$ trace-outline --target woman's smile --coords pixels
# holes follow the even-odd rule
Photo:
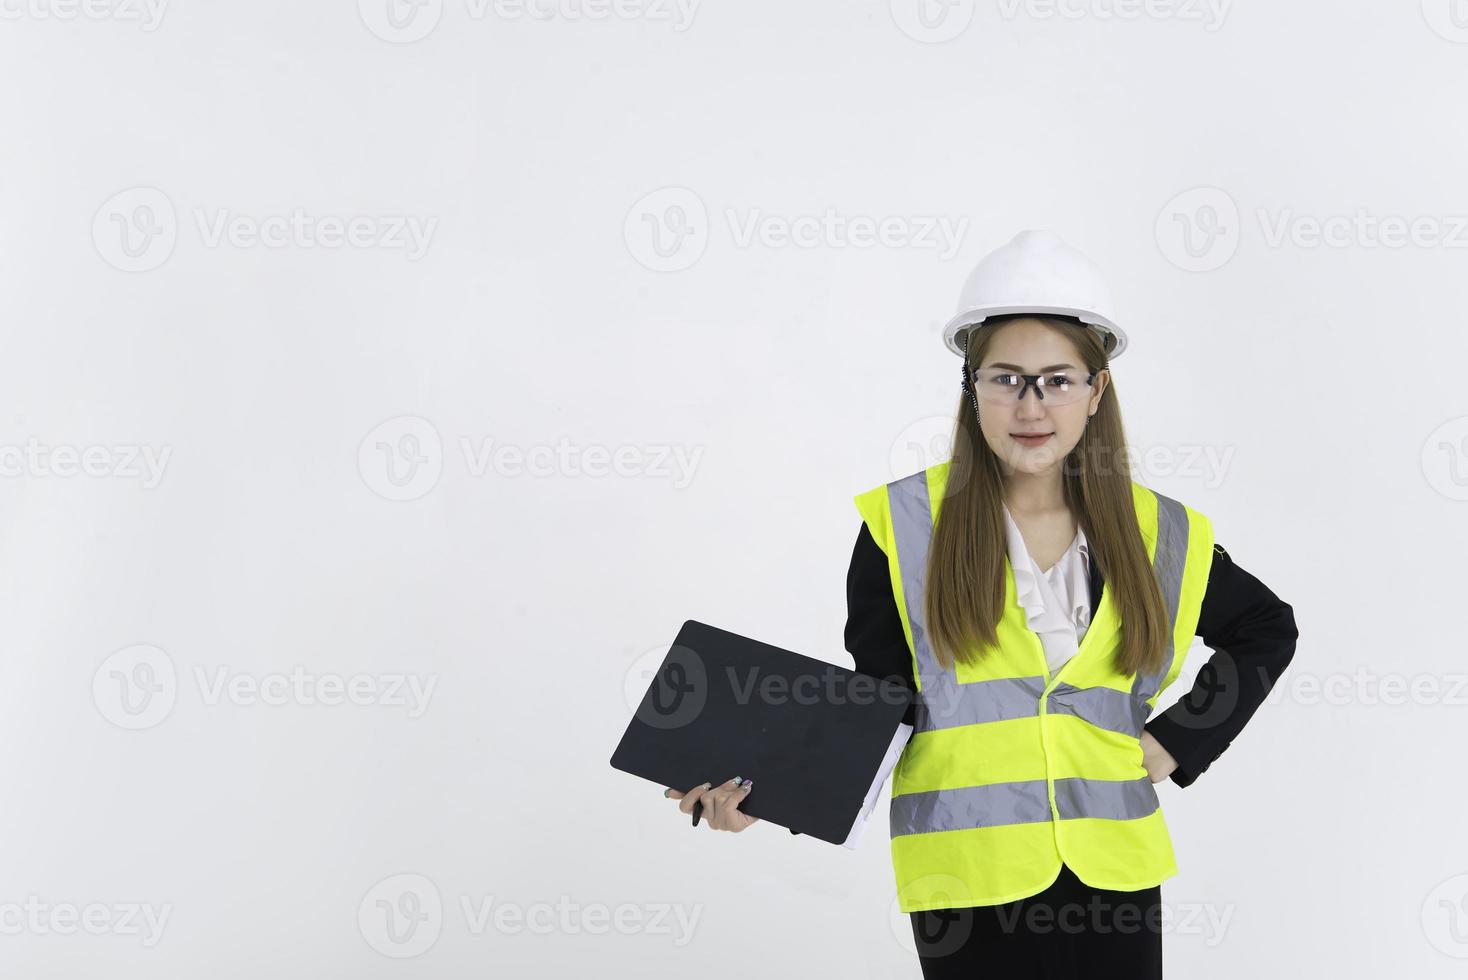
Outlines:
[[[1033,434],[1010,433],[1011,437],[1022,445],[1029,447],[1036,447],[1042,445],[1055,434],[1052,431],[1047,433]]]

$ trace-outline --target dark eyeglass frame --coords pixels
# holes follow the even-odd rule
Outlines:
[[[1007,370],[1006,373],[1021,377],[1025,382],[1019,390],[1016,401],[1022,400],[1026,391],[1033,386],[1039,400],[1043,401],[1044,397],[1043,387],[1037,382],[1044,374],[1023,374]],[[964,364],[964,375],[967,387],[972,391],[976,390],[980,368],[970,369]],[[1088,386],[1092,386],[1098,373],[1092,372],[1085,377],[1084,383]]]

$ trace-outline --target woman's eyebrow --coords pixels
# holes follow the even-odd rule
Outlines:
[[[1061,364],[1051,365],[1040,369],[1038,373],[1044,373],[1055,370],[1064,369],[1074,369],[1076,366],[1066,363]],[[1021,372],[1025,370],[1020,366],[1007,363],[997,362],[987,366],[991,368],[1003,368]]]

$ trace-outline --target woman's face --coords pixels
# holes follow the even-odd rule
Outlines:
[[[1039,398],[1034,387],[1024,390],[1022,399],[1010,394],[999,401],[977,398],[982,433],[1006,474],[1017,472],[1038,475],[1059,467],[1084,434],[1088,417],[1096,411],[1110,372],[1099,372],[1090,388],[1083,383],[1088,371],[1074,344],[1062,333],[1036,319],[1015,319],[992,329],[996,330],[980,366],[980,377],[1003,373],[1024,374],[1048,374],[1064,371],[1074,379],[1082,396],[1069,404],[1056,406],[1054,397]],[[1038,441],[1017,438],[1024,434],[1048,434],[1048,438]]]

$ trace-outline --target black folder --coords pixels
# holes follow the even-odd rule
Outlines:
[[[904,685],[869,676],[689,619],[683,624],[610,760],[612,767],[684,792],[707,781],[716,785],[740,775],[756,784],[739,807],[742,812],[831,843],[845,843],[913,696]]]

